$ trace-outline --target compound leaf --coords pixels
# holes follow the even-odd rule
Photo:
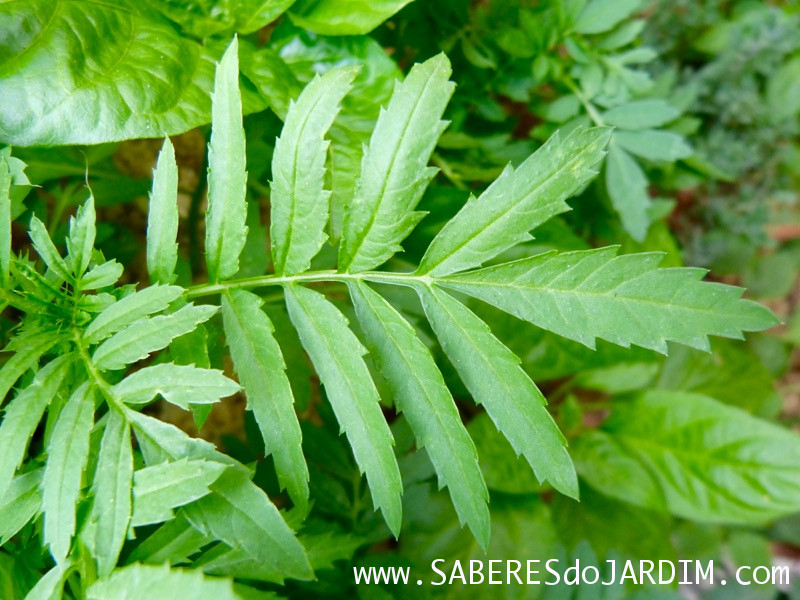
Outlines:
[[[42,483],[44,522],[44,540],[57,564],[64,562],[69,552],[71,539],[75,532],[76,522],[76,504],[80,496],[82,473],[88,459],[89,449],[89,435],[93,424],[94,406],[94,388],[86,381],[70,397],[59,415],[47,448],[48,458]]]
[[[91,518],[96,521],[95,540],[95,554],[98,566],[98,574],[101,578],[108,576],[115,567],[126,536],[131,515],[131,489],[133,473],[133,461],[130,432],[130,428],[123,415],[118,410],[110,410],[103,435],[93,484],[94,500],[92,505]]]
[[[175,280],[175,267],[177,262],[178,204],[177,206],[178,174],[174,148],[168,136],[164,141],[153,176],[153,186],[150,197],[146,238],[146,252],[148,272],[153,283],[169,284]]]
[[[272,165],[271,204],[271,229],[273,260],[276,273],[292,275],[307,270],[311,260],[319,251],[326,238],[325,229],[329,213],[330,191],[324,190],[325,163],[329,142],[325,140],[325,135],[339,111],[342,99],[349,89],[358,69],[350,67],[331,70],[321,76],[315,77],[305,88],[297,100],[290,105],[281,135],[276,142]]]
[[[572,497],[578,497],[578,486],[574,468],[565,446],[565,440],[546,408],[546,402],[542,394],[520,366],[520,360],[493,335],[486,324],[461,303],[444,292],[432,287],[419,287],[418,292],[428,319],[447,356],[477,403],[483,405],[499,431],[507,438],[517,453],[525,456],[540,482],[547,480],[559,491]]]
[[[207,320],[217,311],[217,307],[208,305],[195,306],[190,304],[171,314],[142,319],[133,323],[101,344],[94,353],[92,360],[99,369],[119,369],[147,356],[152,352],[164,348],[175,338],[191,331],[199,324]]]
[[[261,308],[262,300],[250,292],[238,290],[223,296],[222,309],[224,328],[236,370],[246,392],[249,407],[253,412],[264,440],[266,452],[272,455],[281,486],[287,489],[296,506],[306,507],[308,499],[308,471],[302,450],[302,435],[297,417],[294,411],[294,400],[282,354],[273,334],[274,328],[268,317]]]
[[[179,365],[172,363],[163,363],[141,369],[127,377],[114,387],[114,392],[120,401],[130,405],[145,405],[159,395],[169,402],[187,410],[190,405],[207,404],[216,402],[221,398],[229,396],[239,391],[239,384],[226,377],[220,370],[200,368],[189,365]]]
[[[357,181],[353,200],[345,217],[342,241],[339,254],[339,269],[350,272],[357,272],[375,268],[401,249],[400,242],[408,236],[424,214],[413,211],[437,169],[426,166],[435,145],[446,124],[441,118],[455,85],[448,80],[452,71],[448,60],[444,54],[440,54],[423,63],[415,65],[403,82],[397,84],[386,109],[381,111],[361,163],[361,175]]]
[[[215,282],[232,277],[239,270],[239,258],[247,237],[246,216],[246,199],[245,136],[242,121],[242,106],[239,88],[238,41],[234,38],[218,65],[212,98],[212,132],[208,150],[208,209],[206,219],[206,257],[210,281]]]
[[[137,600],[141,598],[213,598],[217,600],[243,600],[234,591],[232,580],[206,577],[202,572],[196,570],[173,568],[167,565],[155,565],[133,564],[116,571],[108,578],[99,580],[92,584],[86,592],[86,600]]]
[[[488,547],[489,530],[488,492],[479,467],[476,449],[461,421],[458,410],[439,370],[430,353],[409,324],[386,300],[362,283],[353,283],[349,288],[360,324],[380,371],[389,384],[397,407],[406,417],[418,442],[418,446],[426,449],[439,477],[440,484],[447,486],[461,523],[467,523],[483,547]]]
[[[634,344],[666,354],[668,340],[709,351],[708,335],[741,338],[741,331],[758,331],[775,325],[779,322],[768,309],[754,302],[741,299],[742,288],[701,280],[706,271],[694,268],[656,268],[664,256],[658,252],[617,256],[616,246],[599,249],[562,253],[549,252],[517,261],[444,278],[441,284],[480,299],[522,319],[593,348],[597,337],[627,347]]]
[[[395,535],[399,533],[402,512],[401,499],[402,487],[398,466],[392,450],[393,438],[381,411],[379,396],[363,358],[366,351],[348,327],[347,321],[338,309],[317,292],[298,286],[285,286],[286,302],[291,319],[319,375],[337,419],[349,442],[361,471],[366,474],[376,509],[380,507],[390,528]]]
[[[419,267],[419,273],[440,276],[479,266],[505,250],[531,238],[529,231],[550,218],[569,209],[565,200],[596,175],[595,167],[603,159],[611,130],[604,128],[577,129],[562,139],[557,132],[544,145],[521,164],[516,170],[509,166],[487,190],[477,198],[472,197],[453,219],[445,225],[431,243]]]

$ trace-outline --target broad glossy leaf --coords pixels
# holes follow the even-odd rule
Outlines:
[[[605,183],[612,205],[620,217],[624,229],[637,241],[643,242],[650,224],[649,210],[652,203],[648,193],[649,182],[643,170],[635,160],[618,144],[612,143],[609,149],[605,172]]]
[[[591,0],[583,10],[574,25],[575,31],[585,34],[595,34],[609,31],[616,25],[631,15],[642,4],[641,0]]]
[[[227,0],[223,3],[216,0],[149,0],[151,5],[171,20],[180,24],[182,28],[198,38],[203,38],[222,32],[235,30],[241,33],[251,33],[272,22],[293,4],[294,0]]]
[[[212,131],[208,151],[208,207],[206,217],[206,259],[210,281],[215,282],[232,277],[239,270],[239,257],[246,240],[246,200],[245,139],[242,117],[242,103],[239,89],[238,40],[234,38],[217,67],[212,102]]]
[[[475,267],[520,243],[531,239],[529,231],[557,214],[570,210],[565,200],[596,175],[595,168],[603,158],[611,131],[604,128],[576,129],[564,138],[557,133],[515,170],[510,165],[490,187],[477,198],[472,197],[456,216],[445,225],[430,245],[420,265],[419,273],[440,276]]]
[[[220,370],[199,368],[189,365],[177,365],[173,363],[164,363],[140,369],[127,377],[114,387],[114,392],[120,401],[130,405],[146,405],[159,395],[169,402],[188,410],[190,405],[207,404],[214,403],[239,391],[239,384],[226,377]]]
[[[742,289],[713,282],[702,282],[705,270],[693,268],[656,268],[664,256],[658,252],[617,256],[617,247],[562,253],[548,252],[530,258],[444,278],[441,284],[473,296],[538,326],[593,347],[597,337],[623,346],[636,345],[666,353],[668,339],[708,351],[708,335],[740,338],[743,331],[759,331],[779,323],[768,309],[754,302],[741,299]]]
[[[81,385],[67,401],[59,415],[47,448],[48,458],[42,483],[44,523],[44,540],[57,564],[64,562],[69,552],[71,540],[75,532],[76,522],[76,505],[80,496],[82,473],[88,459],[89,447],[89,435],[93,424],[94,406],[94,389],[88,382]]]
[[[273,260],[276,273],[293,275],[308,270],[311,260],[319,251],[326,238],[324,230],[328,219],[330,192],[324,189],[326,155],[329,144],[325,136],[339,110],[342,99],[347,92],[356,73],[353,67],[332,70],[308,83],[296,102],[290,104],[281,135],[276,142],[272,163],[271,204],[271,229]]]
[[[96,234],[94,197],[90,194],[88,200],[78,208],[76,215],[70,218],[69,236],[67,237],[66,244],[68,251],[67,260],[72,271],[76,277],[81,277],[86,270],[91,260]]]
[[[619,131],[614,134],[615,143],[624,149],[636,155],[652,161],[665,161],[670,162],[680,159],[687,158],[692,155],[692,149],[684,137],[672,131],[648,130],[635,131]]]
[[[296,506],[306,507],[308,500],[308,471],[302,449],[302,436],[299,423],[294,410],[294,399],[282,353],[274,337],[274,326],[261,307],[263,301],[253,294],[242,290],[237,290],[223,296],[222,309],[224,328],[236,371],[245,389],[249,408],[253,412],[264,440],[266,454],[272,454],[280,484],[287,490]]]
[[[101,344],[94,353],[92,359],[96,366],[101,369],[119,369],[148,356],[152,352],[166,347],[174,338],[192,331],[199,324],[207,320],[217,311],[218,307],[207,305],[195,306],[190,304],[171,314],[142,319],[133,323]]]
[[[680,111],[664,100],[660,99],[648,99],[646,100],[635,100],[610,109],[602,114],[603,122],[624,130],[637,130],[655,128],[666,124],[680,116]]]
[[[148,271],[152,282],[167,284],[174,282],[177,258],[178,208],[177,204],[178,172],[173,145],[167,136],[164,141],[153,176],[153,187],[149,201],[146,249]]]
[[[558,491],[577,498],[578,488],[574,467],[565,447],[566,441],[546,408],[546,399],[519,365],[520,360],[492,334],[487,325],[462,304],[444,292],[432,287],[419,287],[418,291],[426,314],[443,349],[476,402],[484,407],[498,429],[509,441],[516,452],[525,456],[540,482],[549,481]]]
[[[41,510],[41,493],[40,486],[44,471],[42,467],[15,477],[7,487],[4,495],[0,495],[0,545],[4,544],[15,535]]]
[[[182,294],[183,289],[177,286],[154,285],[133,293],[114,303],[104,310],[89,324],[83,335],[84,339],[90,343],[96,343],[142,318],[165,309],[174,300]]]
[[[184,509],[186,516],[193,525],[202,532],[208,532],[232,547],[241,549],[283,578],[308,579],[312,574],[305,551],[278,511],[263,491],[251,483],[247,476],[236,470],[229,469],[211,486],[213,493],[189,505]]]
[[[400,242],[405,239],[425,213],[413,212],[437,169],[427,166],[431,153],[446,124],[441,118],[455,86],[448,80],[452,71],[448,60],[444,54],[440,54],[423,63],[415,65],[402,83],[398,83],[386,109],[381,111],[368,146],[365,150],[353,199],[346,214],[339,256],[339,269],[350,272],[357,272],[375,268],[401,249]]]
[[[0,155],[0,284],[5,285],[9,278],[11,250],[11,203],[10,192],[12,179],[7,161],[5,157]]]
[[[101,443],[93,486],[94,498],[90,517],[96,524],[94,550],[97,561],[98,576],[102,578],[108,576],[115,567],[126,536],[131,515],[131,491],[133,472],[133,460],[131,443],[130,428],[124,417],[119,411],[112,409],[109,413]]]
[[[30,223],[29,230],[29,235],[37,252],[49,269],[63,281],[70,281],[72,278],[70,270],[53,243],[43,223],[35,216],[33,216]]]
[[[173,24],[151,11],[143,11],[130,0],[108,3],[79,0],[54,3],[48,0],[0,3],[0,110],[0,140],[15,145],[93,144],[130,138],[153,137],[182,132],[208,122],[210,113],[208,93],[213,79],[214,61],[201,45],[178,34]]]
[[[23,461],[30,440],[44,413],[45,409],[57,392],[66,374],[68,368],[74,360],[75,355],[65,355],[51,361],[38,372],[32,383],[22,390],[5,408],[2,423],[0,427],[0,502],[16,470]]]
[[[412,0],[298,0],[291,9],[290,16],[295,23],[314,32],[326,35],[355,35],[368,33],[393,15]]]
[[[634,401],[617,406],[598,434],[609,438],[621,456],[639,465],[639,475],[650,474],[647,485],[661,491],[667,509],[675,515],[700,521],[722,523],[758,524],[800,510],[800,438],[797,434],[701,395],[677,392],[652,391]],[[603,466],[582,473],[590,485],[611,496],[620,496],[618,487],[604,485]],[[604,469],[619,469],[623,463],[615,460]],[[631,477],[630,472],[622,471],[618,477]]]
[[[317,292],[298,286],[286,286],[285,291],[286,301],[291,319],[319,375],[337,419],[351,446],[357,463],[367,478],[375,507],[381,509],[388,525],[395,535],[399,534],[402,510],[401,501],[402,485],[396,460],[392,450],[393,438],[380,409],[380,400],[363,357],[366,351],[348,327],[347,321],[338,309]]]
[[[199,570],[172,568],[167,565],[151,565],[133,564],[114,572],[109,578],[96,581],[86,591],[86,600],[139,600],[143,598],[207,598],[217,600],[243,600],[234,591],[232,579],[208,578]]]
[[[218,479],[227,466],[216,461],[183,459],[172,462],[166,462],[137,470],[133,476],[133,505],[131,525],[135,527],[168,521],[174,517],[172,509],[188,504],[210,493],[209,486]]]
[[[428,350],[405,319],[382,297],[362,283],[354,283],[349,287],[358,318],[373,356],[381,373],[388,381],[397,407],[406,417],[416,437],[418,448],[425,448],[439,476],[440,485],[447,486],[461,523],[468,525],[484,548],[489,544],[489,530],[488,491],[481,475],[475,447],[462,423],[457,408],[440,372]]]

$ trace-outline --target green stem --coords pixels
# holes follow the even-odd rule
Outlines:
[[[228,290],[253,288],[300,283],[328,282],[369,281],[380,283],[409,286],[430,285],[432,278],[427,275],[417,275],[413,273],[399,273],[370,271],[359,273],[340,273],[332,270],[301,273],[297,275],[269,275],[246,278],[235,279],[213,284],[211,283],[198,285],[188,288],[186,296],[192,298],[225,292]]]
[[[123,417],[126,417],[127,408],[116,396],[111,385],[102,375],[93,362],[89,354],[85,343],[82,337],[80,330],[76,328],[74,331],[74,339],[86,371],[89,376],[100,390],[110,407],[119,411]]]
[[[571,90],[583,105],[594,124],[600,127],[606,126],[606,124],[594,105],[589,100],[576,84],[568,77],[564,77],[562,80],[565,85]]]

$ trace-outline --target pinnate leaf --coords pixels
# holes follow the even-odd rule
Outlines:
[[[741,299],[743,289],[701,280],[706,271],[694,268],[656,268],[664,256],[658,252],[617,256],[616,246],[598,249],[557,254],[550,252],[517,261],[444,278],[441,284],[476,297],[518,317],[593,348],[597,337],[626,347],[634,344],[663,353],[667,352],[667,341],[674,341],[708,351],[708,335],[742,338],[742,331],[758,331],[775,325],[779,322],[768,309],[754,302]]]
[[[308,270],[311,260],[319,251],[326,238],[325,229],[329,212],[330,192],[324,189],[326,153],[330,144],[324,138],[340,108],[340,102],[349,89],[358,69],[350,67],[331,70],[321,76],[315,77],[305,88],[297,100],[290,105],[281,135],[276,142],[272,165],[271,204],[271,229],[273,260],[276,273],[292,275]]]
[[[400,499],[402,488],[398,466],[392,450],[393,439],[380,408],[380,399],[363,358],[366,351],[348,327],[347,321],[338,309],[317,292],[298,286],[287,286],[285,290],[286,302],[291,319],[319,375],[337,419],[351,446],[357,463],[367,479],[376,509],[380,508],[392,532],[398,535],[401,523],[402,506]]]
[[[64,562],[69,552],[71,540],[75,532],[76,522],[76,504],[80,496],[82,473],[88,459],[89,449],[89,435],[93,424],[94,406],[94,388],[87,382],[78,387],[67,402],[59,415],[47,448],[48,458],[42,483],[44,522],[44,543],[50,547],[50,552],[57,563]]]
[[[426,165],[434,148],[447,123],[440,119],[455,87],[449,80],[451,72],[450,63],[443,53],[421,64],[415,65],[402,83],[397,83],[387,108],[381,111],[361,163],[361,175],[357,182],[353,199],[345,218],[339,257],[339,270],[357,272],[375,268],[401,249],[400,242],[408,236],[424,214],[413,211],[437,169]]]
[[[477,198],[472,197],[453,219],[445,225],[431,243],[419,267],[419,273],[440,276],[475,267],[517,244],[531,239],[529,231],[557,214],[570,210],[565,200],[596,175],[595,168],[604,156],[610,133],[606,128],[576,129],[562,139],[558,132],[516,169],[509,166],[487,190]]]
[[[151,352],[165,348],[174,338],[192,331],[198,324],[207,320],[217,311],[217,307],[206,305],[195,306],[190,304],[171,314],[142,319],[133,323],[104,342],[98,347],[91,359],[99,369],[119,369],[148,356]]]
[[[216,402],[221,398],[232,395],[240,389],[238,385],[218,370],[200,368],[188,365],[177,365],[173,363],[163,363],[141,369],[127,377],[114,387],[114,391],[120,401],[130,405],[141,405],[149,403],[158,395],[181,408],[188,409],[190,405],[207,404]]]
[[[262,300],[250,292],[238,290],[223,296],[222,310],[224,326],[234,365],[247,394],[248,406],[253,412],[264,440],[266,453],[272,454],[281,487],[287,489],[296,506],[306,507],[308,499],[308,471],[302,450],[302,435],[294,408],[294,400],[281,351],[273,335],[274,327],[261,307]]]
[[[428,350],[405,319],[382,297],[362,283],[355,283],[349,286],[357,315],[371,352],[381,373],[388,381],[397,407],[406,417],[417,439],[418,447],[425,448],[438,474],[440,483],[447,486],[461,523],[467,523],[483,547],[488,547],[489,531],[488,490],[481,474],[475,447],[461,421],[457,408],[440,372]]]
[[[419,287],[418,291],[426,314],[443,349],[477,403],[483,405],[499,431],[507,438],[516,452],[525,456],[540,482],[548,481],[561,492],[572,497],[578,497],[578,487],[574,467],[565,447],[566,442],[545,406],[546,402],[542,394],[520,366],[520,360],[493,335],[486,324],[461,303],[444,292],[432,287]]]
[[[95,553],[98,565],[98,576],[107,577],[115,567],[127,533],[131,512],[131,491],[133,471],[133,460],[129,425],[122,414],[115,409],[110,411],[103,435],[93,484],[94,500],[92,505],[91,518],[96,521],[95,540]]]
[[[174,148],[168,136],[164,141],[153,176],[153,187],[150,197],[146,244],[146,251],[148,271],[152,282],[167,284],[172,283],[176,277],[174,273],[177,260],[178,207],[177,203],[178,181],[178,170],[176,162]]]
[[[239,257],[246,241],[246,203],[245,136],[242,121],[242,107],[239,86],[238,40],[234,38],[217,67],[212,104],[212,132],[208,152],[208,210],[206,220],[206,258],[210,279],[214,282],[232,277],[239,269]]]

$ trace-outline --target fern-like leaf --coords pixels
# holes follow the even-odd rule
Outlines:
[[[387,108],[381,112],[368,146],[365,150],[353,200],[346,215],[339,255],[339,267],[341,271],[358,272],[375,268],[401,249],[400,242],[405,239],[424,215],[414,210],[430,180],[437,172],[436,168],[426,166],[434,147],[446,124],[441,118],[455,85],[448,80],[451,73],[450,63],[444,54],[440,54],[412,68],[404,82],[397,84]]]
[[[778,321],[768,309],[754,302],[740,299],[743,289],[716,283],[700,281],[706,272],[702,269],[684,268],[657,269],[663,256],[659,252],[617,256],[617,248],[607,248],[558,254],[552,252],[505,264],[443,278],[441,284],[476,297],[534,324],[592,347],[597,337],[626,347],[634,344],[666,354],[668,341],[674,341],[705,350],[709,349],[708,334],[740,338],[743,331],[756,331],[776,325]]]
[[[308,269],[312,258],[318,253],[326,238],[325,226],[328,219],[330,192],[324,189],[325,161],[329,143],[324,137],[340,109],[341,102],[358,70],[351,67],[332,70],[308,84],[295,103],[291,103],[281,135],[276,142],[272,163],[271,206],[271,231],[274,268],[277,274],[297,274]]]

